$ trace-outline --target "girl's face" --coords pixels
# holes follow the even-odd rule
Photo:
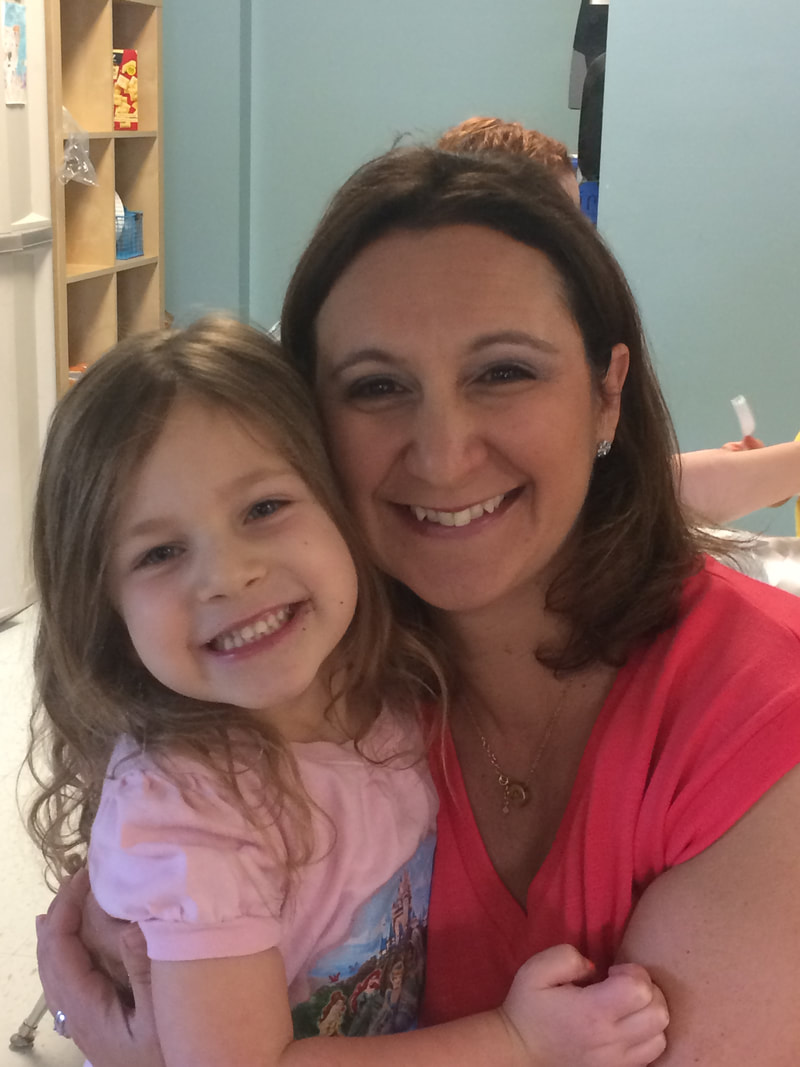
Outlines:
[[[393,231],[365,249],[339,278],[322,307],[317,320],[318,388],[337,466],[349,498],[380,566],[432,605],[454,612],[507,603],[507,597],[548,581],[555,558],[574,525],[586,495],[599,440],[613,439],[628,356],[625,345],[615,346],[604,388],[594,386],[580,333],[566,305],[557,272],[543,254],[486,227],[463,225],[424,231]]]
[[[147,670],[171,690],[199,700],[230,704],[256,712],[291,741],[316,737],[328,700],[326,662],[351,623],[356,604],[357,576],[348,548],[330,517],[265,433],[255,434],[227,412],[189,398],[176,401],[155,444],[140,465],[127,492],[116,528],[112,553],[113,596],[135,650]]]

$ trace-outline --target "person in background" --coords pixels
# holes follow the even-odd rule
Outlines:
[[[731,442],[717,449],[708,449],[675,455],[675,474],[680,496],[688,509],[704,522],[723,525],[761,508],[780,506],[790,498],[800,493],[800,444],[789,442],[767,447],[755,437],[745,437],[739,442]],[[503,151],[533,159],[550,169],[576,206],[580,207],[580,194],[577,176],[566,145],[539,131],[528,128],[516,121],[506,121],[496,117],[474,116],[448,129],[438,138],[437,147],[443,150],[457,152]],[[731,458],[723,452],[747,452],[756,449],[765,449],[760,455],[741,460]]]
[[[559,183],[575,204],[580,208],[580,196],[577,175],[566,146],[561,142],[539,131],[527,128],[517,121],[505,121],[495,117],[484,117],[476,116],[463,121],[444,132],[437,141],[437,147],[445,151],[464,152],[504,151],[522,155],[535,160],[552,170]]]

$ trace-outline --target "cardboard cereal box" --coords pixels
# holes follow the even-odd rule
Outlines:
[[[138,66],[137,51],[133,49],[113,49],[114,98],[114,130],[138,130]]]

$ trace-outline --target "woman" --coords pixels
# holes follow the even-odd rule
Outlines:
[[[467,157],[413,148],[389,154],[361,169],[337,194],[300,263],[288,291],[282,322],[284,340],[317,392],[342,482],[378,562],[395,583],[396,609],[418,626],[451,664],[450,716],[433,764],[440,777],[439,841],[429,923],[427,1020],[435,1022],[499,1002],[519,961],[546,944],[571,941],[603,969],[616,958],[643,962],[666,991],[672,1020],[664,1064],[782,1065],[794,1062],[800,1028],[793,1002],[800,969],[792,935],[800,926],[798,831],[800,740],[800,603],[700,558],[711,543],[686,526],[675,499],[670,463],[675,441],[643,344],[636,308],[614,259],[544,171],[523,159]],[[116,1006],[74,939],[78,890],[66,893],[45,925],[41,954],[46,991],[77,1027],[114,1027]],[[139,970],[136,1038],[118,1055],[112,1039],[94,1067],[155,1063]]]

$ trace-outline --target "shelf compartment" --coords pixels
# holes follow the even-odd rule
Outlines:
[[[134,138],[114,140],[116,188],[127,210],[141,212],[143,217],[143,249],[145,257],[158,256],[160,249],[160,188],[159,145],[157,139]]]
[[[111,10],[106,0],[63,0],[61,7],[61,43],[63,104],[82,128],[110,132],[113,128],[112,49],[112,27]]]
[[[114,274],[109,274],[73,283],[67,287],[67,317],[70,365],[81,363],[92,363],[117,342],[117,293]]]
[[[113,48],[131,48],[137,50],[138,118],[139,126],[153,128],[159,124],[159,85],[160,69],[158,9],[151,4],[125,2],[113,4]]]
[[[66,281],[68,285],[98,277],[114,274],[116,270],[116,266],[81,264],[75,264],[67,263],[66,268]]]
[[[154,138],[158,136],[156,130],[126,130],[98,131],[93,130],[86,132],[90,140],[114,138],[114,139],[135,138]]]
[[[127,269],[119,271],[116,278],[117,290],[117,304],[118,335],[121,339],[143,332],[161,328],[163,324],[161,317],[161,297],[160,268],[157,261],[145,262],[130,260]]]
[[[103,266],[113,267],[115,260],[114,155],[110,138],[90,142],[90,157],[97,173],[98,186],[88,186],[72,181],[65,186],[66,260],[73,275],[84,266],[93,270]]]
[[[115,269],[117,273],[151,265],[159,262],[159,256],[144,256],[135,258],[128,260],[118,260]]]

